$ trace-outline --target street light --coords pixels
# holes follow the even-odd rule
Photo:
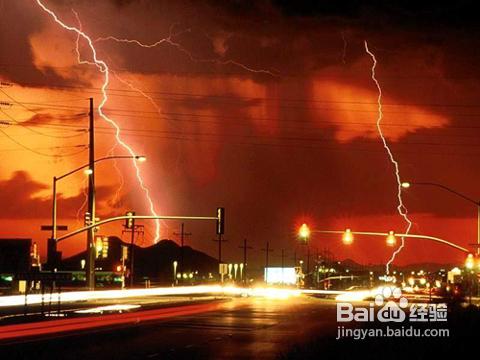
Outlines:
[[[392,247],[396,245],[396,239],[394,231],[389,231],[388,235],[386,239],[386,245]]]
[[[93,169],[90,162],[81,166],[58,177],[54,176],[52,190],[53,191],[52,200],[53,204],[52,209],[52,229],[51,238],[54,245],[54,251],[56,251],[57,227],[57,183],[58,181],[84,169],[85,174],[89,176],[93,176]],[[109,156],[100,158],[93,161],[94,164],[105,160],[120,159],[134,159],[138,161],[146,161],[146,156],[136,155],[131,156],[127,155],[121,155],[117,156]],[[95,249],[92,238],[92,240],[88,242],[87,251],[87,259]],[[93,188],[89,188],[89,191],[93,192],[93,194],[89,194],[89,198],[93,199],[92,203],[94,203],[95,193]],[[94,270],[93,264],[88,264],[86,270],[88,276],[88,272]],[[93,209],[88,209],[91,213],[91,217],[93,224],[95,221],[95,215]],[[88,283],[89,287],[93,287],[93,285]],[[89,240],[92,233],[89,232]],[[87,275],[87,283],[89,282],[89,278]]]
[[[52,220],[52,233],[51,238],[55,240],[57,236],[56,232],[57,216],[57,200],[56,183],[60,180],[73,174],[85,168],[84,173],[87,175],[93,175],[93,169],[89,168],[89,164],[85,164],[69,172],[57,177],[55,175],[53,178],[53,194],[52,199],[53,197]],[[146,157],[142,155],[136,155],[132,156],[113,156],[103,157],[98,159],[93,162],[95,163],[100,162],[105,160],[120,159],[135,159],[140,162],[146,161]]]
[[[407,189],[414,185],[421,185],[432,186],[440,188],[453,194],[473,204],[477,207],[477,245],[476,254],[480,256],[480,201],[475,200],[459,192],[444,185],[436,183],[428,182],[402,182],[401,185],[402,188]]]
[[[346,229],[342,236],[342,242],[346,245],[351,245],[353,242],[353,235],[351,231],[351,229]]]
[[[353,235],[377,236],[388,237],[390,233],[377,232],[367,231],[352,231],[348,229],[344,231],[340,230],[313,230],[312,232],[318,233],[329,234],[339,234],[343,235],[342,238],[343,241],[348,243],[349,240],[353,242]],[[432,236],[417,234],[407,233],[409,234],[397,234],[393,233],[394,236],[409,238],[413,238],[431,241],[449,246],[465,253],[469,253],[469,250],[466,248],[446,240]]]
[[[406,189],[410,188],[411,184],[410,182],[402,182],[401,185],[402,188]]]

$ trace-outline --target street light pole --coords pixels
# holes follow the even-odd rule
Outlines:
[[[432,236],[416,234],[408,233],[410,234],[394,234],[399,237],[412,238],[418,239],[427,240],[443,244],[449,246],[465,253],[470,253],[469,250],[461,246],[446,240]],[[347,229],[351,234],[358,235],[377,236],[388,237],[391,233],[376,232],[354,231]],[[313,230],[312,232],[318,233],[331,234],[340,234],[344,235],[345,231],[339,230]]]
[[[51,238],[55,240],[57,239],[57,182],[83,169],[89,169],[89,163],[87,163],[58,177],[56,176],[53,177],[53,183],[52,190],[53,188],[52,201],[53,204],[52,209],[52,229]],[[119,156],[109,156],[100,158],[95,160],[94,163],[96,163],[107,160],[120,159],[135,159],[139,161],[144,161],[146,160],[145,156],[138,156],[140,155],[130,156],[123,155]],[[90,171],[87,172],[90,173]]]
[[[94,225],[96,216],[95,213],[95,166],[94,137],[94,121],[93,98],[90,98],[89,127],[89,171],[88,194],[88,212],[90,213],[92,225],[93,223]],[[86,266],[86,285],[89,290],[93,290],[95,286],[95,259],[94,236],[95,227],[93,227],[87,231],[87,243]]]
[[[469,202],[474,204],[477,208],[477,235],[476,254],[480,256],[480,201],[475,200],[459,192],[444,185],[438,183],[428,182],[404,182],[400,185],[407,190],[412,185],[417,185],[432,186],[440,188],[453,194]]]

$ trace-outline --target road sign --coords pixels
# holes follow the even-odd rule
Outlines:
[[[41,231],[49,231],[53,230],[53,226],[51,225],[42,225],[41,227]],[[62,231],[66,231],[68,230],[68,226],[66,225],[57,225],[56,228],[57,230]]]

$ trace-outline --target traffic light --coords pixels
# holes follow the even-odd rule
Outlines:
[[[217,214],[216,233],[218,235],[223,235],[225,230],[225,208],[221,207],[219,208],[217,208]]]
[[[108,257],[109,243],[109,238],[105,236],[102,239],[102,258],[106,258]]]
[[[103,243],[102,238],[101,236],[97,236],[95,239],[95,258],[99,258],[100,256],[103,252]]]
[[[131,218],[126,219],[125,224],[125,228],[128,229],[133,229],[134,227],[135,219]],[[133,211],[128,211],[127,213],[126,211],[126,216],[134,216],[135,214],[135,212]]]
[[[95,239],[95,244],[96,258],[104,258],[104,259],[108,257],[109,243],[108,239],[109,240],[107,236],[97,236]]]
[[[85,212],[84,219],[84,226],[88,226],[91,225],[91,214],[89,212]]]

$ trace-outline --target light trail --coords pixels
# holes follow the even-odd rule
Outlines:
[[[92,53],[93,62],[82,61],[81,63],[88,63],[96,66],[100,72],[104,74],[104,80],[101,89],[102,95],[102,99],[97,108],[98,112],[102,119],[111,125],[115,130],[115,137],[118,144],[119,144],[133,157],[137,155],[130,146],[121,139],[121,130],[118,124],[107,116],[103,111],[104,106],[108,100],[108,95],[107,91],[110,81],[110,70],[106,62],[98,58],[96,49],[91,38],[79,28],[67,25],[59,19],[55,12],[45,6],[41,0],[35,0],[41,9],[51,16],[56,23],[66,30],[76,33],[77,37],[77,50],[80,38],[84,39],[87,43]],[[141,175],[140,169],[137,163],[136,159],[132,157],[132,163],[135,169],[137,180],[146,197],[150,210],[151,214],[157,216],[153,202],[153,201],[150,195],[150,190],[147,188]],[[160,235],[160,221],[156,220],[154,225],[156,225],[154,243],[158,242]],[[76,52],[79,56],[79,51]]]
[[[400,175],[399,163],[395,158],[382,131],[381,122],[383,118],[382,105],[382,90],[379,82],[376,77],[376,71],[377,61],[375,55],[369,49],[366,39],[364,43],[367,54],[372,58],[373,64],[371,70],[371,77],[375,84],[378,90],[378,96],[377,100],[378,110],[378,116],[376,126],[384,147],[394,168],[396,181],[397,181],[397,196],[398,202],[397,211],[407,224],[405,234],[408,234],[412,226],[412,222],[408,216],[408,211],[403,202],[402,195],[402,183]],[[389,274],[391,264],[404,247],[405,245],[405,238],[401,236],[401,244],[393,253],[386,265],[386,273]]]
[[[84,316],[83,317],[63,319],[11,325],[7,325],[0,327],[0,340],[5,340],[19,338],[24,339],[27,337],[42,336],[60,333],[91,329],[111,326],[115,326],[128,324],[137,325],[144,322],[162,319],[196,314],[221,309],[225,304],[222,302],[211,302],[213,303],[186,305],[133,312],[128,312],[120,314]]]
[[[76,291],[59,293],[35,294],[4,296],[0,296],[0,308],[5,307],[41,304],[43,299],[44,303],[52,302],[53,303],[62,302],[60,303],[96,300],[122,299],[136,297],[159,296],[213,294],[231,296],[245,296],[258,297],[277,298],[282,299],[303,294],[312,295],[337,295],[346,293],[346,291],[317,290],[267,287],[261,287],[247,288],[231,286],[211,285],[199,285],[197,286],[169,287],[164,287],[140,289],[106,290],[84,291]]]

